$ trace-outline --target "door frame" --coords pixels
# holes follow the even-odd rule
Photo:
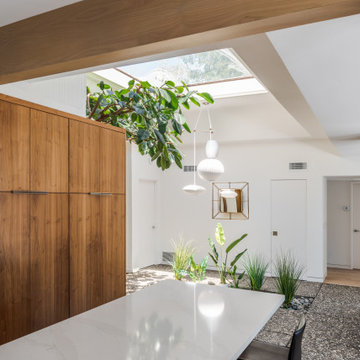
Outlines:
[[[354,225],[354,212],[353,208],[354,204],[354,198],[353,200],[354,194],[354,185],[359,184],[360,186],[360,181],[353,181],[351,182],[350,193],[350,240],[350,269],[354,269],[354,231],[353,233]]]

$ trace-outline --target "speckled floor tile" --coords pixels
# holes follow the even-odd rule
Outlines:
[[[263,330],[257,335],[256,340],[271,344],[272,345],[282,346],[284,347],[289,346],[289,344],[291,340],[291,335],[283,333],[276,332]]]

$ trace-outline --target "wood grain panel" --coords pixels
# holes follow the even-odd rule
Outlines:
[[[100,201],[101,227],[101,236],[103,249],[102,252],[103,257],[102,261],[103,281],[103,299],[104,303],[114,300],[126,294],[126,274],[125,257],[126,259],[125,248],[126,239],[125,230],[125,195],[114,195],[112,196],[102,196]]]
[[[29,190],[29,115],[30,111],[28,108],[2,101],[0,101],[0,191],[23,190]]]
[[[30,189],[34,191],[68,192],[68,120],[69,119],[32,109],[30,115],[30,163]]]
[[[0,344],[4,343],[25,335],[30,332],[30,294],[29,261],[29,199],[27,195],[0,193],[0,297]]]
[[[100,129],[100,136],[100,192],[117,193],[125,194],[125,184],[126,180],[125,175],[125,163],[126,159],[125,152],[126,152],[125,145],[125,134],[120,133],[105,129]]]
[[[69,139],[70,149],[69,158],[70,178],[69,191],[86,193],[93,192],[100,192],[100,176],[99,172],[100,146],[100,128],[72,120],[69,123],[70,135]]]
[[[5,83],[125,60],[173,50],[177,50],[274,30],[359,13],[360,5],[358,0],[299,0],[295,1],[283,0],[229,0],[225,1],[211,0],[180,0],[124,1],[112,0],[104,1],[87,0],[5,26],[0,29],[1,56],[0,83]],[[102,31],[89,31],[95,24],[101,24]],[[121,26],[115,27],[110,19],[121,19]]]
[[[101,263],[102,259],[102,251],[100,231],[100,197],[83,194],[71,194],[70,197],[70,316],[76,315],[102,303],[103,294],[102,289]]]
[[[125,199],[125,195],[101,196],[94,196],[82,194],[71,194],[70,199],[70,310],[71,317],[75,315],[125,295]]]
[[[30,251],[31,265],[30,269],[31,279],[31,330],[35,331],[69,317],[69,249],[68,226],[68,211],[69,203],[67,194],[50,194],[48,195],[30,195],[30,212],[31,216],[30,231]]]

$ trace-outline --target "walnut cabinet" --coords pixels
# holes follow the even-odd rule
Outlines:
[[[4,343],[125,295],[125,135],[123,130],[0,94],[0,344]]]

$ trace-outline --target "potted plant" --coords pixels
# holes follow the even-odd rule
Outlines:
[[[248,277],[249,285],[251,290],[259,291],[262,287],[264,283],[265,279],[265,274],[268,268],[269,264],[265,261],[263,257],[259,255],[256,255],[252,257],[248,256],[246,260],[244,261],[243,266]]]
[[[225,255],[223,252],[223,247],[224,249],[226,239],[222,225],[218,222],[215,233],[215,237],[216,241],[220,247],[220,253],[217,249],[214,242],[210,236],[209,238],[209,242],[211,253],[209,252],[210,257],[214,263],[218,270],[221,284],[226,284],[226,280],[228,272],[233,277],[236,272],[236,268],[235,266],[237,262],[243,255],[246,251],[246,249],[241,252],[237,254],[231,262],[228,268],[227,262],[230,251],[236,247],[243,239],[247,237],[247,234],[243,234],[240,238],[234,241],[227,246],[225,250]]]

